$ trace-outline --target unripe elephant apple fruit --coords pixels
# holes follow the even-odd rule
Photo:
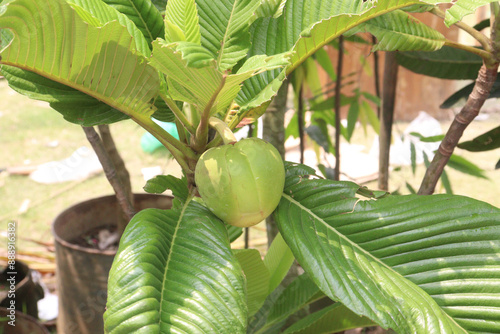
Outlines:
[[[222,220],[228,224],[240,227],[248,227],[259,223],[273,212],[280,200],[283,190],[285,178],[284,164],[278,151],[270,144],[258,138],[248,138],[235,143],[209,149],[200,157],[195,170],[195,181],[200,195],[209,209]]]

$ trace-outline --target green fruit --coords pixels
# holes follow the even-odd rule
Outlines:
[[[195,173],[195,181],[199,192],[207,207],[217,216],[228,224],[240,227],[248,227],[259,223],[272,213],[279,203],[284,186],[285,174],[283,162],[279,153],[272,145],[258,138],[249,138],[238,142],[210,149],[201,156],[196,166]]]

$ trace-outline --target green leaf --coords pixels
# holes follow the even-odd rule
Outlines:
[[[164,24],[162,16],[158,9],[154,6],[150,0],[101,0],[128,17],[142,33],[146,40],[150,43],[159,37],[163,37],[164,28]]]
[[[496,1],[494,0],[457,0],[453,5],[453,6],[446,11],[445,19],[445,23],[448,27],[454,24],[459,21],[461,21],[464,16],[474,13],[476,9],[482,6]]]
[[[458,144],[457,146],[462,149],[473,152],[482,152],[496,149],[500,147],[500,126],[499,126],[477,137],[470,141],[466,141]]]
[[[228,236],[231,243],[233,242],[240,237],[243,233],[243,228],[226,224],[226,228],[228,232]]]
[[[447,194],[453,194],[453,192],[450,181],[448,175],[444,169],[443,172],[441,175],[440,179],[443,186],[444,187]]]
[[[121,13],[101,0],[66,0],[76,10],[80,17],[88,23],[92,21],[96,27],[101,27],[110,22],[116,20],[123,26],[126,27],[128,32],[134,39],[136,50],[140,52],[143,56],[148,57],[150,53],[150,42],[148,42],[142,33],[132,21],[125,15]]]
[[[282,14],[284,7],[286,3],[286,0],[262,0],[260,5],[256,12],[259,18],[260,17],[278,17]]]
[[[165,40],[168,42],[185,41],[197,44],[201,44],[201,37],[198,16],[195,1],[193,0],[171,0],[166,4],[165,19]],[[177,31],[181,33],[178,35],[173,34]]]
[[[368,122],[372,127],[377,134],[379,134],[380,130],[380,122],[375,111],[372,108],[369,103],[365,100],[364,99],[361,103],[360,108],[361,113],[366,116]]]
[[[479,178],[488,179],[488,177],[484,174],[484,170],[465,158],[457,155],[456,154],[452,154],[447,164],[449,167],[469,175],[475,176]]]
[[[15,67],[4,65],[0,65],[0,70],[7,80],[10,87],[19,93],[33,99],[49,102],[50,106],[61,114],[67,121],[84,126],[92,126],[100,124],[109,124],[130,118],[123,113],[96,99],[77,90],[44,77],[38,74]]]
[[[324,48],[320,48],[315,54],[315,58],[318,63],[321,67],[328,75],[330,79],[330,80],[335,81],[336,79],[336,72],[333,66],[332,61],[329,55],[325,49]]]
[[[402,52],[395,54],[398,64],[413,72],[433,77],[445,79],[466,80],[476,80],[479,70],[483,63],[482,58],[467,51],[453,48],[444,45],[441,49],[433,52],[422,52],[418,51],[410,52]]]
[[[247,312],[244,279],[240,265],[231,250],[224,224],[203,207],[192,201],[181,210],[167,210],[149,209],[139,212],[129,223],[123,235],[109,275],[107,308],[104,319],[106,333],[134,333],[138,332],[159,333],[245,333]]]
[[[391,328],[400,333],[438,333],[495,332],[500,330],[498,311],[500,304],[500,294],[498,288],[500,273],[500,210],[488,204],[465,197],[446,195],[420,196],[388,196],[378,200],[361,200],[355,196],[358,186],[351,183],[317,179],[306,179],[301,168],[299,173],[288,171],[283,198],[275,213],[278,226],[285,240],[304,269],[327,296],[342,303],[358,315],[366,316],[382,326]]]
[[[410,149],[411,165],[412,173],[415,177],[416,172],[417,162],[417,157],[415,143],[412,141],[410,141]],[[413,193],[415,192],[410,192]]]
[[[248,55],[265,54],[270,55],[290,51],[294,51],[291,60],[291,65],[286,68],[286,74],[290,73],[309,57],[322,47],[356,26],[368,20],[388,12],[415,4],[435,4],[439,2],[431,0],[421,2],[416,0],[390,0],[374,5],[375,1],[351,0],[336,1],[334,5],[327,5],[321,0],[288,0],[282,15],[276,18],[260,18],[253,23],[250,30],[252,44]],[[275,80],[284,78],[282,71],[275,70],[260,75],[244,82],[244,86],[238,96],[238,104],[243,105],[247,101],[252,100],[257,93],[272,86],[273,93],[266,96],[270,99],[276,94],[279,84]],[[263,98],[260,105],[254,107],[261,115],[267,102]]]
[[[165,14],[164,13],[166,9],[166,6],[168,2],[168,0],[151,0],[151,2],[157,9],[161,14]]]
[[[282,54],[271,56],[260,55],[248,59],[236,73],[227,75],[216,69],[216,65],[208,52],[201,46],[188,42],[179,42],[167,44],[159,39],[153,43],[153,56],[150,63],[167,76],[170,96],[175,99],[191,103],[201,113],[216,94],[211,115],[225,112],[240,90],[242,82],[249,78],[262,72],[283,66],[288,63],[288,54]]]
[[[359,109],[359,102],[356,100],[349,106],[347,118],[347,136],[346,140],[350,142],[350,140],[354,131],[358,119],[360,107]]]
[[[128,116],[100,101],[75,89],[48,79],[32,72],[2,65],[8,81],[10,87],[20,93],[33,99],[49,102],[51,107],[62,114],[67,121],[86,126],[91,126],[101,124],[108,124],[130,118]],[[116,20],[133,36],[137,50],[143,55],[149,55],[150,51],[148,43],[142,34],[126,16],[99,0],[73,0],[69,2],[80,17],[86,18],[86,20],[94,22],[94,26],[102,27],[106,23]],[[152,117],[165,121],[173,121],[173,115],[162,99],[158,99],[153,103],[157,109]],[[10,33],[10,30],[0,30],[3,33]],[[6,43],[8,37],[1,37]]]
[[[78,90],[115,108],[130,116],[147,118],[155,112],[154,102],[159,91],[159,78],[155,69],[146,64],[144,57],[136,52],[134,40],[125,28],[118,21],[113,21],[100,28],[89,25],[80,18],[68,3],[61,0],[16,0],[7,5],[7,9],[0,18],[0,26],[11,29],[15,37],[9,45],[1,51],[0,63],[31,71],[44,77]],[[23,9],[23,14],[27,21],[17,19],[19,9]],[[39,7],[48,9],[40,11]],[[26,25],[29,20],[29,30]]]
[[[330,152],[330,147],[329,136],[327,132],[325,133],[325,129],[317,125],[309,125],[305,130],[308,136],[325,150],[325,152]]]
[[[233,251],[242,268],[246,278],[247,301],[248,311],[248,315],[251,316],[257,312],[263,304],[269,293],[269,285],[270,275],[268,270],[261,258],[259,251],[255,249],[238,249]]]
[[[295,259],[290,249],[285,242],[279,232],[275,237],[264,258],[264,263],[268,270],[270,275],[268,290],[268,293],[271,293],[282,281],[287,274],[292,264]]]
[[[279,297],[285,288],[282,286],[278,286],[266,299],[263,305],[256,314],[250,317],[247,330],[247,334],[252,334],[256,333],[263,334],[270,334],[279,332],[284,322],[275,324],[269,327],[266,327],[266,323],[269,312],[271,308]]]
[[[289,317],[306,306],[324,296],[314,282],[308,275],[306,272],[296,278],[286,287],[275,301],[270,309],[266,322],[266,327],[269,327],[277,323],[284,321]]]
[[[446,99],[440,106],[441,109],[460,107],[464,106],[470,94],[472,93],[475,82],[465,86],[456,92]],[[486,99],[496,98],[500,98],[500,77],[498,76],[490,91],[489,95]]]
[[[3,65],[4,72],[10,87],[20,93],[33,99],[49,102],[51,107],[62,114],[67,121],[86,126],[91,126],[101,124],[108,124],[130,118],[128,116],[97,99],[72,88],[41,76],[35,73]],[[142,34],[126,16],[99,0],[73,0],[69,1],[79,16],[93,22],[95,26],[100,27],[109,22],[116,20],[134,37],[135,45],[138,52],[145,56],[149,55],[150,51],[148,43]],[[152,117],[166,121],[173,121],[173,115],[162,99],[158,99],[153,103],[157,109]],[[11,32],[8,30],[1,30],[1,32]]]
[[[171,175],[158,175],[153,178],[148,180],[144,186],[144,190],[149,193],[157,194],[161,194],[167,190],[171,190],[173,195],[185,201],[187,199],[189,192],[187,185],[186,179],[180,179]]]
[[[473,27],[475,30],[482,31],[482,30],[490,27],[490,20],[491,19],[487,18],[474,25]]]
[[[196,3],[198,8],[201,36],[201,44],[211,52],[216,61],[216,68],[223,72],[232,68],[245,56],[250,45],[248,29],[250,25],[257,17],[255,13],[260,4],[260,0],[198,0]]]
[[[373,47],[372,51],[412,51],[416,50],[421,51],[434,51],[440,49],[444,44],[445,38],[442,34],[426,25],[414,17],[401,10],[396,10],[370,20],[358,26],[351,32],[368,32],[377,37],[377,44]]]
[[[417,137],[422,142],[427,142],[431,143],[440,142],[444,139],[445,135],[426,136],[424,136],[417,132],[411,132],[410,135]]]
[[[373,322],[367,318],[358,316],[340,303],[335,303],[309,315],[295,323],[284,331],[285,334],[322,334],[335,333],[355,328],[373,326]]]

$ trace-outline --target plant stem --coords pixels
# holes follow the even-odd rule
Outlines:
[[[482,46],[485,51],[490,52],[492,51],[491,42],[489,38],[481,32],[461,21],[454,23],[454,25],[466,32],[479,42]],[[445,12],[444,12],[436,6],[430,12],[435,15],[445,20]]]
[[[455,117],[452,123],[438,149],[430,165],[427,170],[418,192],[421,195],[428,195],[433,193],[438,180],[442,174],[443,170],[466,128],[478,114],[480,109],[489,95],[492,87],[497,77],[498,63],[493,68],[483,65],[480,70],[472,92],[469,96],[465,106],[462,109]]]
[[[211,115],[211,111],[214,104],[220,92],[224,86],[227,76],[223,75],[222,79],[216,91],[212,95],[210,100],[203,110],[198,127],[197,127],[195,136],[194,141],[192,147],[196,152],[201,152],[205,149],[208,142],[208,137],[209,119]]]
[[[209,121],[209,125],[214,128],[222,139],[225,145],[233,143],[235,143],[237,140],[235,136],[227,124],[223,121],[215,117],[210,117]]]
[[[181,142],[171,135],[161,127],[148,116],[139,118],[137,117],[133,119],[156,138],[169,150],[172,155],[180,165],[185,171],[190,171],[189,166],[186,159],[197,159],[196,155],[188,146]]]
[[[341,108],[341,90],[342,78],[343,56],[344,50],[343,35],[339,35],[338,51],[338,55],[335,92],[334,111],[335,109],[335,159],[334,180],[340,181],[340,142],[341,122],[340,118]]]
[[[496,19],[500,16],[500,4],[497,2],[491,2],[490,5],[491,19],[490,17],[491,37],[493,50],[493,54],[496,62],[500,62],[500,56],[499,52],[500,48],[500,20]]]
[[[82,127],[89,142],[92,146],[97,155],[105,173],[105,175],[112,187],[116,195],[118,203],[129,220],[134,216],[136,212],[130,199],[128,198],[127,193],[120,179],[117,174],[116,169],[100,137],[93,127]],[[122,233],[125,226],[118,226],[119,233]]]
[[[389,171],[390,149],[394,111],[396,96],[398,69],[398,65],[395,52],[386,52],[385,56],[384,75],[383,80],[382,105],[380,117],[379,146],[379,166],[378,189],[387,191],[389,187]]]
[[[165,93],[161,92],[160,91],[160,96],[171,110],[174,114],[176,118],[191,134],[195,134],[195,129],[193,125],[186,117],[183,111],[178,108],[174,100],[170,99]]]
[[[481,57],[483,61],[487,61],[491,62],[492,56],[490,52],[474,47],[454,42],[446,39],[444,45],[452,47],[458,49],[464,50],[477,55]]]

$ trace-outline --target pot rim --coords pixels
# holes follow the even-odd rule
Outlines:
[[[103,250],[85,247],[69,242],[65,240],[56,233],[55,228],[55,223],[64,215],[71,211],[76,207],[85,205],[89,203],[105,200],[112,198],[116,199],[116,194],[111,194],[92,198],[76,203],[68,207],[59,213],[52,222],[51,227],[51,231],[57,243],[58,243],[65,247],[75,250],[91,254],[108,255],[113,256],[117,254],[117,250]],[[172,196],[160,194],[140,193],[134,193],[134,199],[145,197],[162,197],[173,198]]]

